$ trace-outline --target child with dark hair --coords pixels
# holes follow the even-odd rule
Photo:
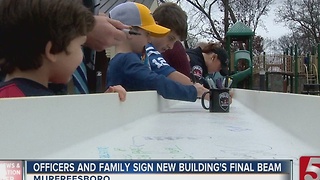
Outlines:
[[[52,91],[48,89],[48,82],[66,84],[70,79],[72,74],[82,61],[83,54],[81,48],[86,41],[86,35],[93,29],[95,22],[94,18],[91,12],[82,5],[81,1],[75,0],[0,0],[0,51],[1,69],[6,75],[5,82],[0,83],[0,97],[15,97],[34,96],[53,95]]]

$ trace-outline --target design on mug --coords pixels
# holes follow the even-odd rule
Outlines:
[[[229,107],[229,93],[225,92],[221,93],[219,95],[219,104],[220,108],[224,110],[225,111],[227,111]]]

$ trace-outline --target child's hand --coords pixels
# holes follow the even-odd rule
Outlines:
[[[104,92],[106,93],[110,93],[117,92],[119,96],[120,101],[124,102],[126,99],[126,91],[121,85],[117,85],[115,86],[111,86]]]
[[[200,98],[201,98],[204,93],[210,91],[204,87],[202,87],[204,86],[198,83],[195,83],[194,86],[196,88],[197,92],[197,97]],[[209,92],[205,97],[206,100],[210,100]]]

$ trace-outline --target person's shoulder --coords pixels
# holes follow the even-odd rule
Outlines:
[[[193,52],[195,50],[193,49],[188,48],[187,50],[186,48],[186,53],[188,54]]]
[[[55,95],[52,91],[43,85],[39,83],[29,79],[23,78],[16,78],[14,79],[13,79],[3,83],[1,83],[0,88],[0,97],[16,97],[35,96],[40,96]]]
[[[128,52],[124,53],[118,53],[113,57],[115,58],[119,57],[117,58],[122,57],[131,57],[131,56],[135,57],[139,57],[140,56],[136,53],[132,52]]]
[[[139,58],[139,55],[133,52],[128,52],[126,53],[118,53],[113,57],[111,62],[116,62],[113,60],[119,61],[128,59],[132,58],[134,59]]]
[[[149,43],[145,46],[146,50],[149,49],[156,49],[153,45],[152,43]]]
[[[140,56],[137,54],[133,52],[129,52],[125,53],[119,53],[114,56],[110,62],[110,64],[109,65],[113,67],[115,66],[119,67],[118,66],[126,67],[136,63],[143,64]]]
[[[187,47],[186,52],[200,52],[198,51],[202,52],[201,47],[198,47],[194,48],[188,48]]]
[[[161,53],[154,47],[152,43],[150,43],[146,45],[145,48],[147,55],[150,56],[152,54],[160,55]]]
[[[195,62],[201,62],[203,58],[202,51],[200,47],[196,47],[198,48],[191,49],[187,49],[186,52],[188,55],[190,59],[190,63]]]
[[[25,97],[25,95],[21,89],[19,87],[16,81],[15,80],[11,80],[6,82],[1,82],[0,85],[0,98],[19,97]]]

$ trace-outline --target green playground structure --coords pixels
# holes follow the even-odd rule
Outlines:
[[[230,77],[234,80],[231,87],[237,88],[263,90],[281,92],[299,93],[313,95],[320,95],[320,85],[319,81],[320,73],[320,43],[314,47],[311,53],[303,54],[298,51],[297,45],[290,47],[290,54],[289,52],[289,48],[282,54],[271,54],[267,55],[264,53],[260,55],[253,56],[253,44],[254,32],[242,22],[237,22],[226,32],[226,42],[225,47],[228,53],[230,59],[229,70]]]
[[[241,22],[237,22],[230,28],[226,34],[226,38],[227,42],[226,45],[226,49],[230,58],[229,72],[231,72],[231,77],[233,78],[233,82],[232,87],[236,87],[243,88],[252,89],[252,61],[253,57],[252,48],[254,33],[248,26]],[[239,50],[230,50],[233,43],[239,44]],[[239,64],[245,65],[239,68]]]
[[[231,75],[231,77],[233,80],[232,88],[233,87],[237,87],[237,84],[242,81],[246,78],[250,76],[251,76],[252,72],[252,61],[250,56],[250,52],[246,50],[239,50],[234,52],[234,64],[235,74]],[[239,60],[245,60],[248,66],[248,68],[244,70],[240,71],[237,66],[239,62]]]

